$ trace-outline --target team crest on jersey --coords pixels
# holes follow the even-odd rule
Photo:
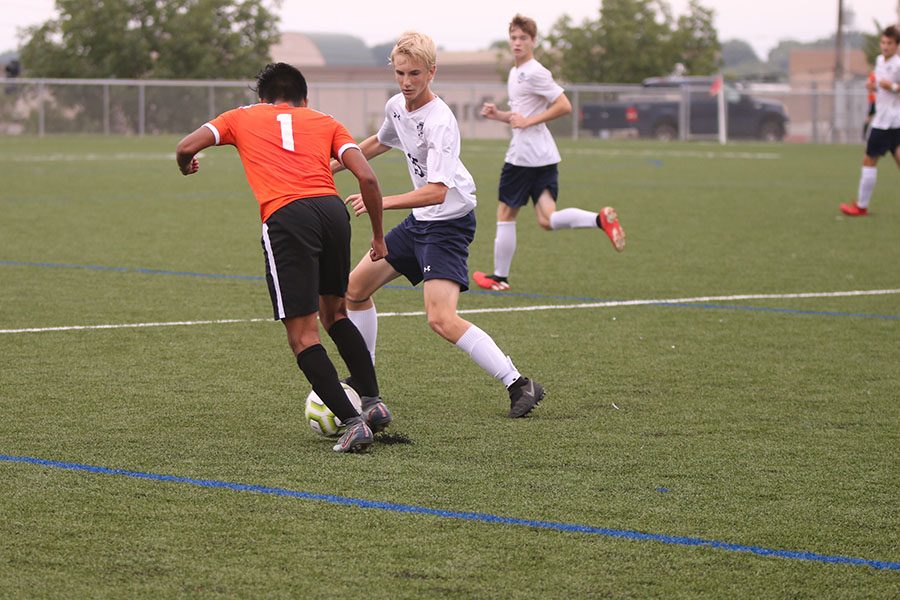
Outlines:
[[[527,74],[523,72],[519,72],[517,75],[517,83],[521,84],[522,83],[527,79]]]
[[[417,134],[420,139],[423,138],[424,134],[424,121],[420,121],[422,122],[417,123],[416,130],[417,130]]]

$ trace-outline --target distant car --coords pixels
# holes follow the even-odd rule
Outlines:
[[[642,84],[645,89],[671,88],[673,94],[649,93],[639,94],[614,102],[588,103],[581,105],[580,125],[582,129],[598,134],[604,130],[635,129],[640,137],[670,140],[679,138],[679,115],[682,87],[689,87],[689,112],[690,134],[695,135],[714,135],[718,133],[718,100],[710,91],[715,80],[711,77],[664,77],[645,79]],[[781,141],[786,133],[788,118],[784,105],[780,102],[755,98],[726,83],[724,92],[727,105],[727,129],[729,138],[757,139],[768,141]]]

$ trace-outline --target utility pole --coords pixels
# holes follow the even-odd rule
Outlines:
[[[837,28],[835,42],[835,48],[836,58],[834,72],[834,80],[836,86],[838,82],[843,80],[844,72],[844,21],[843,0],[838,0],[838,15]]]
[[[843,132],[840,131],[839,122],[839,99],[841,91],[843,87],[844,69],[844,39],[843,35],[844,21],[843,0],[838,0],[838,17],[835,41],[835,61],[832,90],[833,94],[833,101],[831,125],[831,142],[843,141]]]

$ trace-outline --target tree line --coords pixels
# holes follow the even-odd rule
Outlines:
[[[33,77],[108,78],[238,79],[250,77],[270,59],[270,48],[278,39],[278,15],[260,0],[56,0],[57,17],[27,30],[20,55],[24,75]],[[666,0],[603,0],[596,17],[575,25],[566,15],[557,21],[546,36],[542,56],[562,79],[574,82],[630,82],[668,72],[677,61],[685,65],[691,72],[708,73],[716,70],[720,48],[713,22],[713,11],[692,0],[687,13],[676,18]]]
[[[34,77],[92,78],[248,79],[270,59],[271,46],[279,39],[279,21],[270,1],[252,0],[56,0],[57,17],[27,30],[20,54],[23,75]],[[721,44],[714,24],[715,11],[696,0],[691,0],[684,14],[676,16],[666,0],[599,0],[597,14],[578,23],[564,15],[547,29],[537,55],[560,79],[568,82],[632,83],[671,72],[678,62],[691,74],[708,75],[724,69],[730,76],[743,77],[786,72],[790,48],[809,45],[791,41],[781,42],[763,63],[747,43],[736,39]],[[878,53],[877,36],[851,33],[848,41],[858,40],[873,57]],[[378,45],[379,52],[388,53],[392,43]],[[505,39],[492,45],[505,48]]]

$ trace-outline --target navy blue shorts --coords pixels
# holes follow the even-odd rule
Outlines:
[[[513,208],[520,208],[528,203],[529,197],[536,204],[545,189],[549,191],[555,202],[558,196],[558,170],[556,164],[537,167],[525,167],[504,163],[501,174],[499,186],[499,200]]]
[[[872,128],[869,132],[866,149],[866,155],[874,158],[880,157],[887,153],[894,154],[900,144],[900,129],[878,129]]]
[[[438,279],[450,280],[459,284],[462,292],[468,290],[469,280],[467,262],[469,247],[474,238],[476,225],[475,210],[457,219],[434,221],[418,221],[410,214],[405,220],[389,231],[385,238],[389,254],[386,259],[391,266],[415,285],[423,280]]]

